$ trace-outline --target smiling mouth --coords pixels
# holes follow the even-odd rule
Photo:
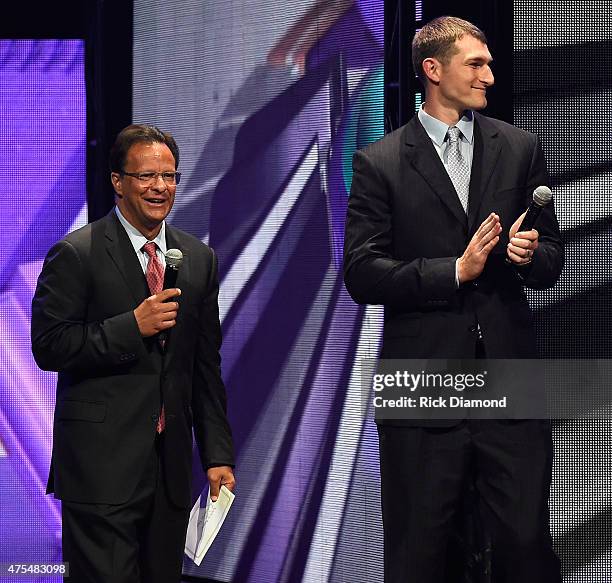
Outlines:
[[[163,198],[145,198],[144,200],[150,204],[159,205],[166,204],[167,200]]]

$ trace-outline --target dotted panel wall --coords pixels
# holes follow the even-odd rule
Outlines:
[[[566,244],[566,265],[560,281],[553,290],[529,293],[531,305],[535,309],[541,355],[550,358],[609,358],[611,353],[612,297],[612,269],[610,259],[612,244],[612,143],[609,136],[612,125],[612,25],[609,2],[605,0],[575,2],[517,0],[514,5],[515,55],[514,78],[515,124],[539,135],[548,161],[557,212]],[[612,425],[609,419],[589,420],[558,420],[555,429],[556,456],[551,500],[552,529],[567,581],[609,581],[612,571],[610,507],[612,500],[609,471],[612,454],[609,443]]]

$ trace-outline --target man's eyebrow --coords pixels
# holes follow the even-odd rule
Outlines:
[[[471,56],[473,57],[468,57],[467,62],[485,62],[489,64],[493,62],[493,57],[489,58],[481,56]]]

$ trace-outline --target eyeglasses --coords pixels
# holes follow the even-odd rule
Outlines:
[[[181,172],[162,172],[158,173],[156,172],[134,173],[122,171],[121,174],[135,178],[143,185],[150,185],[155,182],[158,178],[160,176],[167,186],[172,186],[180,184]]]

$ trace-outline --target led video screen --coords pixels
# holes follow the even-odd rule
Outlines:
[[[551,291],[530,293],[531,306],[535,309],[541,354],[545,358],[609,359],[611,354],[612,286],[609,252],[612,247],[612,152],[608,132],[612,124],[612,86],[609,73],[612,63],[612,31],[609,1],[595,0],[574,3],[546,0],[535,3],[524,0],[514,2],[514,120],[516,125],[537,134],[541,139],[548,163],[559,221],[565,241],[566,264],[561,280]],[[555,462],[551,502],[551,517],[554,542],[562,561],[565,581],[577,582],[606,581],[612,568],[611,529],[609,518],[611,503],[609,470],[612,454],[609,436],[612,429],[609,413],[604,409],[595,415],[597,419],[562,420],[554,424]]]
[[[0,149],[2,153],[5,194],[0,222],[0,317],[2,342],[0,346],[0,562],[46,563],[61,560],[61,529],[59,504],[53,497],[44,495],[51,454],[51,444],[56,375],[39,371],[32,357],[30,346],[30,305],[39,272],[48,249],[68,232],[86,223],[85,157],[86,108],[83,41],[78,40],[0,40]]]
[[[380,512],[376,488],[378,469],[377,442],[373,422],[364,423],[360,408],[359,359],[377,354],[381,324],[381,309],[357,307],[343,288],[341,266],[344,220],[351,181],[353,151],[383,136],[383,0],[293,0],[280,5],[272,0],[188,2],[135,1],[133,118],[135,123],[152,123],[174,134],[181,149],[182,180],[170,222],[209,243],[220,257],[220,308],[224,338],[222,360],[237,451],[237,498],[225,526],[200,568],[185,557],[184,572],[223,581],[378,581],[382,569]],[[195,477],[196,496],[205,484],[202,474]],[[369,521],[362,520],[365,507],[372,514]]]

